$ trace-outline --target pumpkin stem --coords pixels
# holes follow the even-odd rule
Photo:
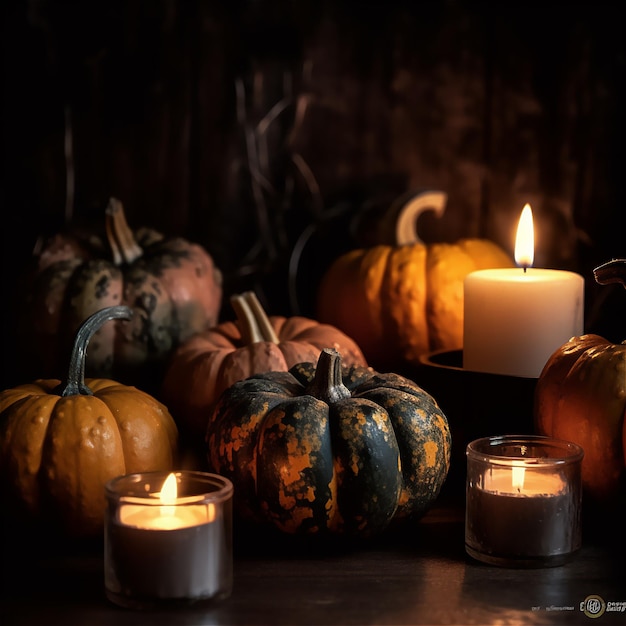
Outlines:
[[[407,200],[407,195],[403,196],[393,203],[390,209],[390,216],[394,223],[395,246],[423,243],[417,232],[417,220],[422,213],[432,209],[439,218],[443,215],[447,199],[447,194],[440,191],[427,190],[416,193],[412,193]]]
[[[614,259],[601,265],[594,269],[594,277],[597,283],[603,285],[614,283],[621,283],[626,289],[626,259]]]
[[[341,356],[337,350],[330,348],[326,348],[321,351],[313,379],[306,389],[306,393],[329,404],[337,402],[343,399],[351,397],[351,393],[347,387],[343,384]]]
[[[114,264],[118,266],[124,263],[129,264],[143,255],[143,250],[136,242],[132,231],[128,225],[122,203],[118,200],[111,197],[105,212],[105,221],[106,233],[109,245],[111,249]]]
[[[278,344],[279,339],[269,319],[254,292],[249,291],[239,295],[235,295],[231,297],[230,301],[239,321],[243,343],[247,345],[254,343],[266,341]]]
[[[59,392],[62,397],[77,395],[93,395],[93,393],[85,383],[85,362],[87,346],[91,338],[95,333],[105,322],[115,319],[124,319],[128,320],[132,318],[133,312],[129,307],[120,305],[105,308],[98,311],[86,319],[79,328],[76,334],[73,346],[66,383]]]

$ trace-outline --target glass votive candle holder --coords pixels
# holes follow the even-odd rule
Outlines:
[[[128,608],[148,609],[164,605],[186,605],[225,598],[231,594],[233,573],[232,540],[232,508],[233,486],[229,480],[219,475],[194,471],[136,473],[118,477],[108,482],[105,487],[106,502],[104,532],[104,574],[106,595],[114,603]]]
[[[506,435],[479,439],[469,443],[466,450],[467,463],[465,541],[466,551],[471,557],[489,564],[508,567],[548,567],[564,564],[581,546],[581,505],[582,493],[581,470],[583,451],[577,444],[547,437]]]

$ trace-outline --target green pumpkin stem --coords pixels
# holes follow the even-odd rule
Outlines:
[[[242,340],[246,345],[264,341],[279,344],[279,339],[269,319],[254,292],[249,291],[242,294],[232,296],[230,300],[232,306],[236,314],[239,323]]]
[[[626,259],[614,259],[601,265],[594,269],[594,277],[597,283],[603,285],[614,283],[621,283],[624,288],[626,288]]]
[[[125,215],[122,202],[114,198],[110,198],[109,203],[105,212],[105,223],[107,239],[110,246],[114,264],[118,266],[124,264],[129,264],[143,255],[143,249],[136,243],[133,233],[128,224]]]
[[[351,393],[343,383],[342,376],[342,368],[341,355],[337,350],[330,348],[326,348],[321,351],[318,361],[314,377],[310,384],[307,386],[306,393],[329,404],[337,402],[343,399],[351,397]]]
[[[85,383],[85,362],[87,346],[91,338],[95,333],[105,322],[115,319],[131,319],[133,312],[129,307],[120,305],[102,309],[93,314],[84,321],[77,331],[74,342],[66,382],[59,392],[62,397],[77,395],[93,395],[93,393]]]

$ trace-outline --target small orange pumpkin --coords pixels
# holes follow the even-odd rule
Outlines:
[[[254,374],[272,371],[286,371],[296,363],[317,360],[322,349],[329,346],[338,350],[347,365],[367,366],[366,360],[356,342],[338,329],[305,317],[267,316],[254,292],[232,296],[231,301],[238,320],[224,322],[207,331],[194,335],[177,349],[165,374],[161,396],[181,426],[202,441],[213,406],[222,392],[234,383]]]
[[[176,425],[165,406],[143,391],[106,379],[84,379],[85,353],[90,337],[105,321],[116,319],[130,319],[132,312],[129,307],[117,306],[103,309],[89,317],[77,331],[70,363],[68,378],[64,386],[59,379],[41,379],[0,392],[0,478],[11,502],[36,518],[43,519],[73,537],[96,537],[103,531],[104,485],[110,479],[126,473],[173,469],[177,448],[178,433]]]
[[[333,325],[350,335],[359,344],[370,364],[379,369],[392,370],[405,363],[418,364],[420,356],[431,351],[461,349],[463,340],[463,282],[466,275],[474,270],[514,266],[512,258],[496,244],[484,239],[463,239],[453,243],[423,244],[416,233],[416,221],[420,213],[432,207],[441,215],[447,197],[442,192],[430,192],[419,195],[401,208],[396,220],[395,243],[380,245],[353,250],[337,258],[322,277],[317,296],[317,316],[320,321]]]
[[[626,341],[616,344],[594,333],[572,338],[553,353],[542,370],[535,391],[534,419],[537,432],[578,443],[584,450],[582,473],[583,484],[588,495],[598,502],[609,502],[625,486],[626,474]],[[594,270],[597,282],[622,282],[626,287],[626,259],[617,259]]]

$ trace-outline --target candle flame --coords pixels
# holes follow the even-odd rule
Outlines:
[[[521,467],[514,466],[512,469],[512,487],[519,492],[523,489],[524,485],[525,473],[525,468]]]
[[[525,269],[532,266],[534,259],[534,231],[532,211],[530,205],[526,204],[523,209],[520,218],[517,230],[515,246],[515,260],[517,264]]]
[[[162,505],[160,510],[161,516],[170,516],[174,515],[175,506],[172,506],[176,503],[177,495],[177,483],[175,473],[170,473],[164,482],[159,497]]]

